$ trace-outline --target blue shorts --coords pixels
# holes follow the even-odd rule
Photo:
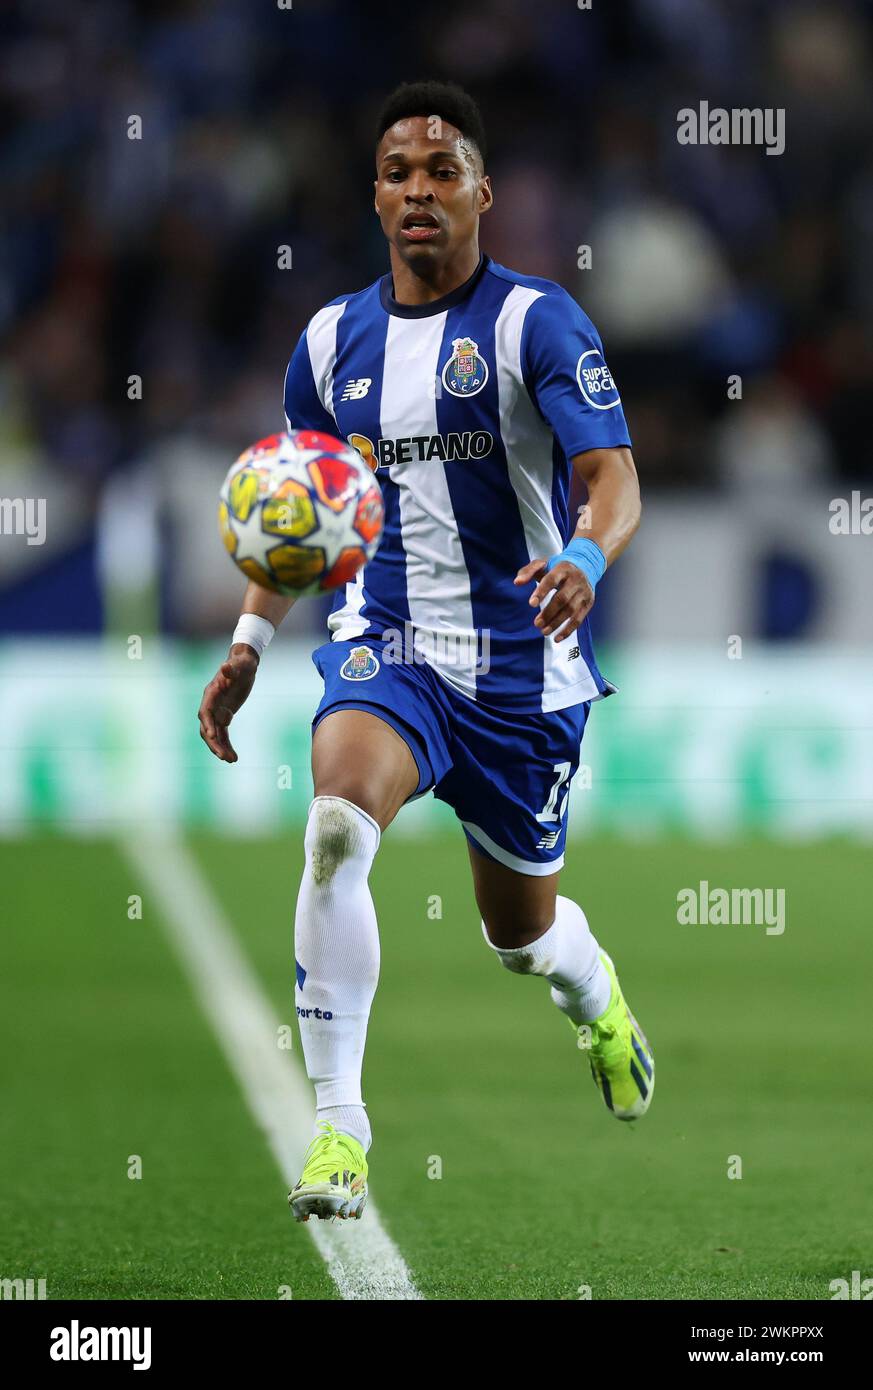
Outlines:
[[[531,876],[554,873],[563,865],[570,781],[578,769],[581,741],[591,702],[548,713],[513,713],[474,701],[460,693],[428,665],[382,661],[383,640],[371,637],[327,642],[313,653],[313,659],[326,688],[313,720],[313,730],[325,715],[346,707],[374,713],[399,733],[411,750],[420,774],[415,798],[432,789],[436,797],[451,806],[475,848],[499,863]]]

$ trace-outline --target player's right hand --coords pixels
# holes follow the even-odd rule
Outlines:
[[[244,644],[235,644],[229,656],[205,688],[198,713],[201,737],[216,757],[232,764],[239,759],[229,740],[228,727],[234,715],[248,697],[254,682],[259,662],[258,656],[252,648]]]

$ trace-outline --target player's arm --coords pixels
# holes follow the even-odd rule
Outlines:
[[[252,688],[262,652],[294,602],[295,598],[273,593],[250,580],[245,595],[241,615],[232,639],[229,655],[205,689],[198,713],[201,737],[213,753],[221,760],[233,763],[239,759],[229,740],[228,727],[234,715],[247,698]]]
[[[618,389],[604,358],[603,345],[594,326],[577,303],[563,291],[541,295],[527,310],[523,328],[520,359],[523,381],[536,408],[552,430],[564,454],[588,485],[589,499],[575,534],[560,553],[532,560],[517,572],[516,585],[538,581],[529,601],[532,606],[546,605],[533,621],[542,634],[561,642],[572,636],[593,605],[596,585],[606,568],[627,547],[640,522],[640,500],[638,480]]]
[[[518,586],[534,579],[539,581],[529,600],[531,606],[538,607],[553,590],[552,598],[534,620],[545,636],[560,632],[555,641],[562,641],[571,636],[593,606],[596,584],[604,571],[628,546],[640,523],[641,507],[638,477],[630,448],[622,446],[588,450],[573,457],[572,465],[588,486],[588,505],[582,509],[575,534],[560,555],[532,560],[518,571],[515,582]]]

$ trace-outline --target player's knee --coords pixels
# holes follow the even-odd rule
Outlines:
[[[339,796],[319,795],[311,802],[304,841],[306,862],[315,887],[323,889],[329,887],[342,867],[351,862],[360,862],[366,876],[378,845],[380,832],[377,823],[365,810],[348,799]]]
[[[530,973],[533,967],[531,958],[525,953],[524,948],[540,938],[550,927],[555,913],[520,908],[512,913],[504,911],[497,916],[490,916],[484,912],[481,924],[483,934],[487,942],[498,951],[519,951],[518,956],[500,956],[505,967],[516,973]]]
[[[391,817],[385,817],[384,797],[377,780],[361,771],[360,767],[351,764],[343,767],[333,767],[327,770],[320,769],[315,778],[315,799],[340,800],[349,804],[383,826]]]

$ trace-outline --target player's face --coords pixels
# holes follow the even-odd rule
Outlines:
[[[375,207],[387,239],[407,263],[414,266],[450,260],[455,251],[477,241],[479,215],[491,206],[492,197],[489,178],[483,174],[478,154],[453,125],[423,115],[399,121],[385,132],[377,149],[377,176],[375,184]]]

